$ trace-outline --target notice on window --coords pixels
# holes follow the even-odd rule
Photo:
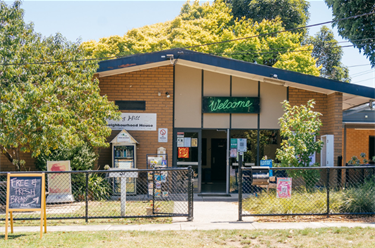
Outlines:
[[[246,139],[240,138],[242,139],[237,139],[237,151],[240,152],[247,152],[247,139],[245,138]]]
[[[184,140],[184,147],[191,147],[191,138],[189,137],[185,137]]]
[[[287,199],[291,198],[292,184],[292,178],[277,178],[277,190],[276,195],[277,193],[277,198],[287,198]]]
[[[184,138],[180,137],[178,137],[177,140],[177,147],[184,147]]]
[[[198,139],[196,138],[192,138],[191,141],[191,147],[197,147],[198,145]]]

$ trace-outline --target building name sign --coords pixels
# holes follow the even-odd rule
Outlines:
[[[113,130],[121,130],[126,129],[124,130],[145,131],[156,131],[157,121],[157,114],[155,113],[122,113],[121,115],[121,119],[120,121],[116,121],[112,120],[111,119],[107,120],[108,126],[109,127]]]
[[[259,97],[203,97],[202,103],[202,107],[203,113],[260,113],[260,101]]]

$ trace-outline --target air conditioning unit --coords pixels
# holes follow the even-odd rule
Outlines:
[[[323,135],[322,134],[321,139],[323,142],[323,146],[321,152],[321,166],[334,166],[334,135]]]

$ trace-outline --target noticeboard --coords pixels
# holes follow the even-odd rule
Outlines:
[[[46,212],[46,202],[45,195],[46,197],[45,186],[45,174],[43,173],[38,174],[30,173],[17,173],[13,174],[9,173],[7,175],[7,188],[5,218],[5,240],[9,239],[8,238],[8,215],[10,214],[11,233],[13,233],[13,212],[16,211],[41,211],[40,232],[40,238],[42,238],[43,228],[44,224],[44,232],[47,233]]]
[[[33,176],[27,177],[20,177],[15,175],[11,175],[9,185],[9,203],[8,207],[11,211],[11,209],[41,209],[42,181],[42,177],[38,176],[32,177]]]

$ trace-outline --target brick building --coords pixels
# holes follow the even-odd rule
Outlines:
[[[360,106],[352,108],[343,112],[343,155],[343,161],[347,162],[350,161],[353,156],[360,158],[360,154],[365,152],[367,161],[372,159],[371,163],[374,162],[373,158],[375,155],[375,107],[373,101]]]
[[[101,62],[97,75],[100,81],[101,93],[117,104],[125,116],[140,114],[157,114],[154,130],[127,130],[138,141],[137,150],[137,168],[147,168],[146,154],[155,154],[159,147],[166,148],[169,166],[193,166],[198,180],[196,191],[203,193],[229,193],[229,184],[236,158],[231,157],[231,138],[247,138],[247,150],[244,163],[248,165],[258,165],[261,158],[266,154],[268,158],[275,159],[276,150],[280,145],[281,140],[278,121],[283,112],[281,104],[282,100],[289,100],[292,105],[303,104],[313,98],[316,102],[316,110],[323,114],[321,135],[333,135],[334,143],[333,156],[335,165],[339,164],[338,158],[343,155],[344,146],[343,141],[343,111],[364,103],[375,98],[375,91],[371,88],[345,83],[236,60],[180,49],[131,56],[124,58]],[[99,164],[112,164],[111,148],[102,149]],[[158,128],[168,128],[168,143],[158,143]],[[112,140],[120,131],[121,123],[126,130],[125,122],[121,121],[108,140]],[[245,110],[234,109],[242,103],[254,104]],[[316,154],[315,161],[320,162],[320,154]],[[143,106],[142,111],[136,106]]]
[[[232,157],[230,140],[236,138],[247,138],[247,151],[244,157],[245,165],[258,165],[261,158],[266,155],[269,159],[275,159],[275,153],[281,142],[278,119],[283,113],[281,102],[288,99],[292,105],[306,104],[311,98],[316,101],[316,110],[323,113],[321,135],[334,135],[333,164],[338,165],[338,156],[351,153],[349,146],[344,146],[344,136],[349,145],[351,134],[349,130],[346,137],[343,127],[343,111],[375,99],[375,93],[373,88],[340,82],[237,60],[214,56],[182,49],[174,49],[153,53],[134,55],[123,58],[100,62],[97,76],[100,82],[101,93],[117,104],[124,118],[112,127],[113,131],[107,142],[112,141],[121,130],[125,129],[138,143],[136,147],[136,168],[147,168],[147,154],[156,154],[159,147],[164,147],[168,155],[168,165],[176,167],[192,165],[197,179],[196,190],[202,193],[229,193],[229,184],[236,158]],[[113,146],[100,150],[100,157],[98,163],[102,168],[107,164],[113,166]],[[11,170],[12,165],[8,165],[5,157],[0,155],[1,170]],[[159,127],[168,131],[165,142],[159,142]],[[320,154],[316,154],[315,161],[320,162]]]

